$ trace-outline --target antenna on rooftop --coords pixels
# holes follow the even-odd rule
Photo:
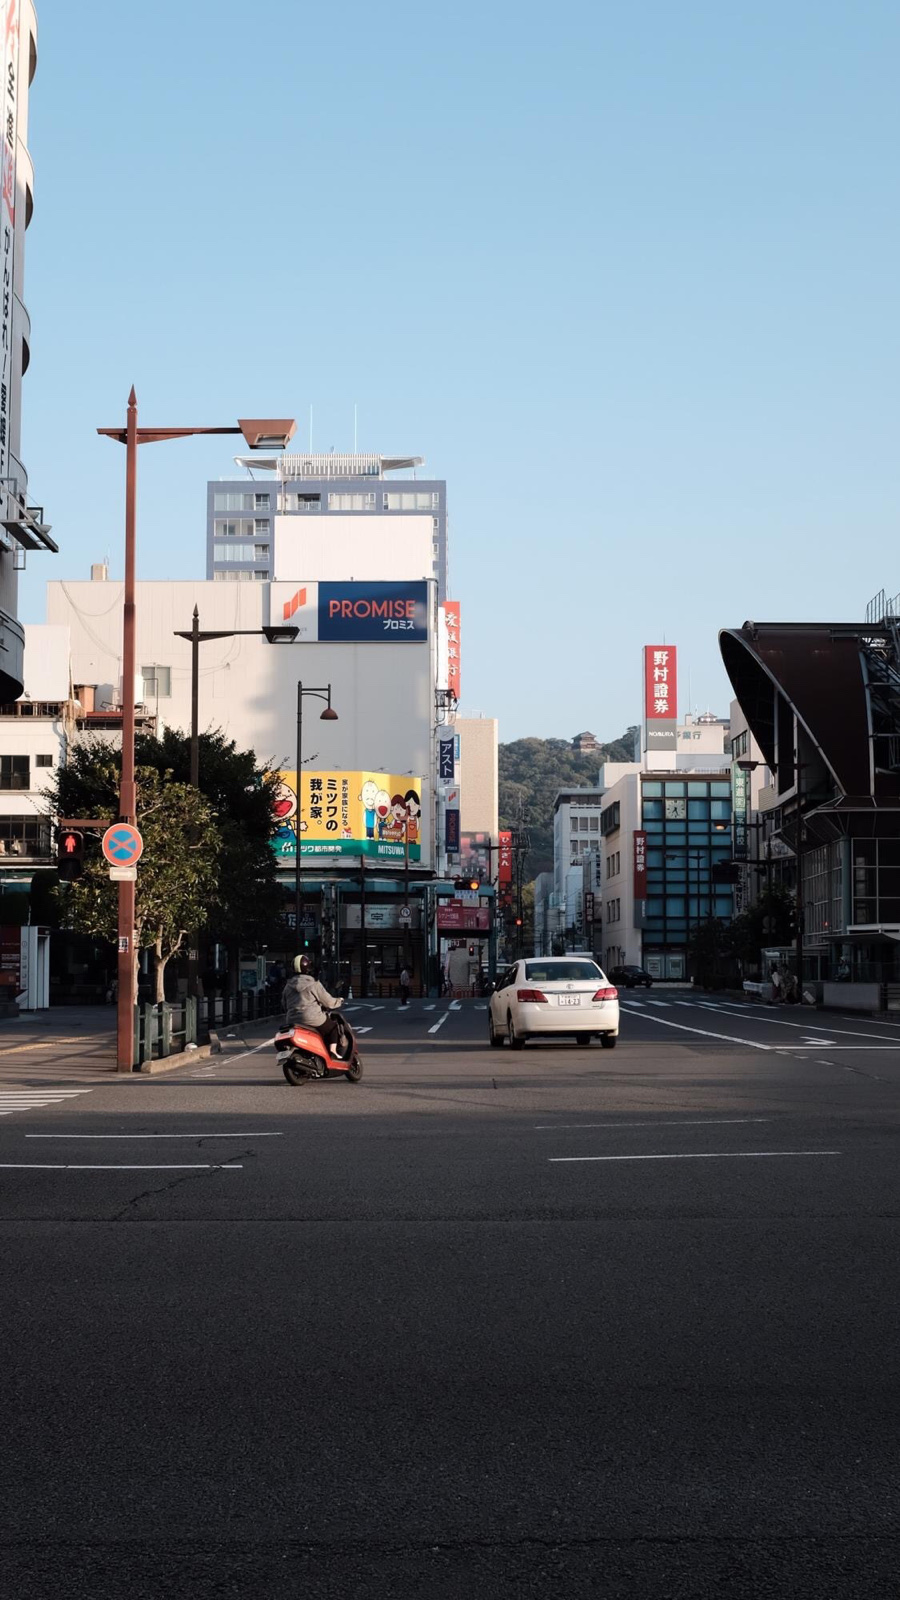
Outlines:
[[[356,402],[354,404],[354,454],[358,453],[358,406]]]
[[[312,454],[313,444],[313,406],[310,402],[309,413],[309,453]]]

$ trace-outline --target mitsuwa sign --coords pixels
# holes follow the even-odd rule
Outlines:
[[[272,842],[276,857],[296,859],[296,841],[299,827],[301,857],[347,855],[397,863],[421,861],[421,785],[417,777],[364,771],[303,771],[299,809],[295,771],[281,771],[271,776],[276,785],[275,808],[277,831]]]
[[[298,639],[313,642],[426,642],[428,638],[427,585],[425,581],[403,582],[324,582],[300,584],[272,583],[270,623],[276,625],[288,623],[299,628]]]

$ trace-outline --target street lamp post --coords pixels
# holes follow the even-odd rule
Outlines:
[[[134,708],[136,641],[136,619],[135,602],[137,452],[139,445],[205,434],[243,434],[250,449],[285,447],[297,429],[293,420],[243,420],[236,426],[219,427],[139,428],[136,394],[132,385],[128,401],[125,427],[99,428],[97,432],[126,446],[125,567],[123,634],[122,746],[119,807],[120,821],[136,822],[134,727]],[[117,1012],[117,1071],[131,1073],[134,1062],[134,1013],[137,996],[137,972],[134,946],[135,882],[120,882],[118,905]]]
[[[295,911],[297,944],[299,949],[302,906],[301,834],[302,830],[302,710],[304,697],[316,698],[326,702],[324,711],[320,714],[320,720],[331,721],[338,720],[338,715],[331,705],[331,684],[317,687],[306,687],[298,680],[297,691],[296,785],[296,811],[295,816],[296,836],[295,859]],[[365,960],[365,928],[362,932],[363,960]]]
[[[257,629],[200,630],[198,606],[194,606],[191,630],[175,630],[175,635],[191,643],[191,696],[190,785],[199,790],[199,649],[201,643],[235,637],[264,637],[270,644],[293,643],[298,636],[299,628],[293,625],[267,626]],[[198,960],[197,935],[195,931],[191,936],[188,958],[188,994],[196,999],[198,991]]]

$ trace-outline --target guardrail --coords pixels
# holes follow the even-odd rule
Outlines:
[[[138,1005],[135,1009],[133,1066],[138,1067],[154,1060],[165,1059],[184,1050],[190,1045],[208,1044],[212,1034],[221,1028],[281,1013],[277,999],[264,992],[247,991],[234,996],[209,996],[199,1000],[189,997],[180,1001]]]

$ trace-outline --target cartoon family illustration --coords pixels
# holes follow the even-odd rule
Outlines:
[[[397,793],[392,797],[371,778],[363,784],[359,798],[363,806],[366,838],[394,842],[408,838],[410,844],[419,843],[419,819],[421,812],[420,795],[412,788],[403,795]]]

